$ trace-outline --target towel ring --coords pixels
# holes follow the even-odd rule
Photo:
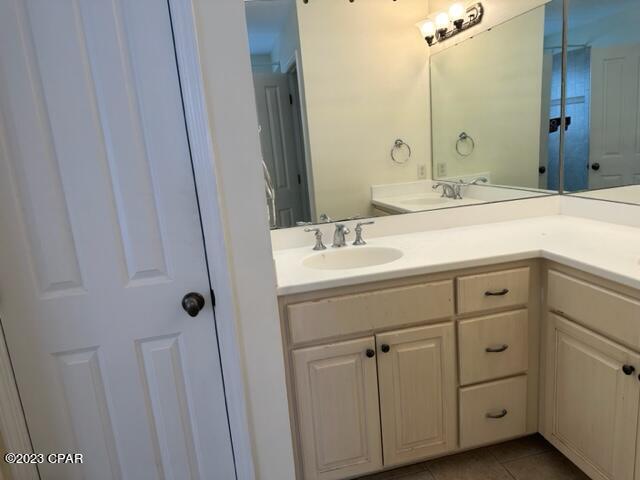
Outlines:
[[[459,135],[455,145],[456,152],[462,157],[466,157],[470,156],[473,152],[475,148],[475,142],[473,138],[465,132],[461,132]],[[461,143],[466,142],[467,140],[471,142],[471,150],[467,153],[461,153],[460,147]]]
[[[410,160],[412,153],[410,146],[401,139],[396,139],[390,153],[392,161],[399,165],[404,165]],[[405,146],[408,153],[406,160],[400,161],[396,158],[396,154],[398,150],[405,148]]]

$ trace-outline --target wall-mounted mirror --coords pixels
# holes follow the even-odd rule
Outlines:
[[[554,73],[560,73],[561,49],[545,44],[544,37],[562,29],[562,9],[560,1],[531,10],[455,46],[431,55],[431,77],[433,178],[483,177],[489,179],[490,184],[534,190],[556,190],[558,177],[560,80],[554,81]]]
[[[455,1],[423,0],[245,0],[245,4],[267,194],[272,226],[281,228],[303,223],[403,213],[544,195],[555,192],[558,182],[560,79],[554,74],[560,71],[561,50],[546,46],[545,38],[562,30],[562,0],[516,2],[500,0],[483,1],[485,19],[461,34],[430,46],[415,24],[448,9]]]
[[[567,118],[572,119],[566,133],[565,148],[565,189],[590,198],[640,204],[640,28],[640,2],[636,0],[570,0],[569,4],[568,27],[567,98]]]

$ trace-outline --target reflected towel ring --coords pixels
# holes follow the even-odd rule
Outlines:
[[[410,146],[401,139],[396,139],[390,153],[393,162],[399,165],[404,165],[410,160],[412,153]],[[396,157],[397,151],[403,149],[405,146],[408,153],[406,160],[400,162]]]
[[[460,133],[455,145],[456,152],[462,157],[466,157],[470,156],[473,152],[475,148],[475,142],[473,138],[465,132]],[[462,153],[460,149],[460,144],[467,141],[467,140],[471,142],[471,150],[467,153]]]

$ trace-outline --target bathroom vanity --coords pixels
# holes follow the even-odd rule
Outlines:
[[[570,236],[591,237],[593,242],[638,238],[638,230],[568,217],[560,216],[464,228],[468,249],[459,252],[460,230],[453,229],[377,238],[364,247],[351,247],[314,254],[309,247],[279,251],[274,254],[282,282],[279,300],[293,437],[300,480],[351,478],[539,432],[593,479],[627,480],[640,478],[638,419],[640,403],[640,275],[624,269],[630,248],[593,255],[592,245],[586,239],[580,249]],[[406,256],[382,265],[339,270],[333,265],[324,270],[308,258],[346,258],[349,252],[377,251],[394,246]],[[441,250],[442,263],[421,250],[432,252],[435,244],[449,244],[452,251]],[[493,239],[494,251],[486,250],[488,239]],[[508,240],[497,240],[511,232]]]
[[[352,477],[530,433],[537,432],[538,407],[539,267],[536,262],[522,262],[477,269],[463,270],[282,297],[280,303],[290,384],[290,396],[302,479],[339,479]]]
[[[544,314],[542,351],[543,379],[540,426],[541,433],[556,447],[593,479],[618,480],[640,478],[640,461],[638,419],[640,396],[640,292],[586,273],[557,264],[551,263],[544,267],[545,310]]]

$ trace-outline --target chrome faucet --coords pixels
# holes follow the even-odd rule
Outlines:
[[[346,227],[346,225],[339,223],[335,224],[335,229],[332,247],[337,248],[346,247],[346,235],[350,234],[350,229]]]
[[[362,235],[363,228],[362,227],[366,225],[371,225],[375,223],[375,221],[370,221],[366,222],[358,222],[355,228],[356,238],[353,244],[355,246],[367,245],[363,238]]]
[[[436,190],[441,187],[443,191],[441,197],[448,198],[456,200],[458,199],[462,199],[461,192],[461,184],[454,184],[442,182],[437,182],[432,188]]]
[[[327,247],[324,245],[322,239],[323,235],[320,229],[318,228],[307,228],[303,231],[308,232],[314,232],[315,234],[315,241],[316,241],[315,245],[313,249],[315,251],[319,251],[326,250]]]
[[[483,176],[475,178],[469,182],[463,182],[465,186],[472,185],[476,185],[481,182],[484,183],[488,183],[488,178]]]

